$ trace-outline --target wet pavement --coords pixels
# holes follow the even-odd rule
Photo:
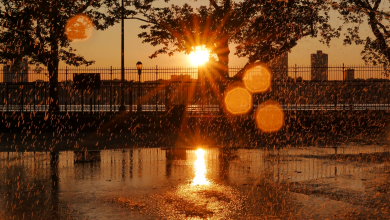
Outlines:
[[[0,219],[238,219],[389,219],[390,189],[390,147],[383,145],[366,145],[354,143],[331,147],[317,147],[262,149],[238,149],[208,148],[199,146],[189,149],[163,149],[159,148],[110,150],[82,152],[65,151],[54,154],[44,152],[0,153]]]

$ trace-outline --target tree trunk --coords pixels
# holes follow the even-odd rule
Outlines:
[[[220,77],[222,77],[222,80],[226,80],[229,76],[229,66],[228,68],[229,62],[229,57],[230,51],[228,45],[228,41],[226,40],[220,44],[218,51],[216,51],[217,56],[219,61],[219,67],[218,65],[219,73]]]
[[[52,113],[58,113],[60,109],[59,108],[59,102],[58,83],[58,69],[59,63],[58,59],[57,59],[53,57],[49,63],[48,62],[49,80],[49,106],[49,112]]]
[[[218,83],[218,89],[219,91],[218,98],[220,106],[220,113],[223,114],[224,104],[224,97],[225,91],[229,83],[228,81],[229,75],[229,57],[230,51],[228,45],[228,41],[226,40],[219,45],[219,49],[216,52],[218,59],[218,68],[217,66],[218,71],[218,75],[219,75],[215,81]]]
[[[388,59],[386,60],[390,60],[390,53],[389,48],[387,45],[386,40],[384,35],[380,30],[378,26],[379,23],[381,23],[377,20],[376,15],[376,14],[372,12],[370,13],[369,14],[369,22],[368,22],[371,28],[373,33],[377,40],[380,46],[378,48],[383,55]]]

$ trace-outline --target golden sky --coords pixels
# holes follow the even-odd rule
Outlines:
[[[70,43],[76,50],[88,60],[94,60],[95,64],[91,67],[120,67],[121,61],[121,35],[120,22],[104,31],[99,31],[93,30],[92,35],[88,40]],[[135,67],[136,61],[141,61],[145,67],[153,67],[157,65],[162,67],[177,66],[190,66],[191,63],[188,55],[176,53],[171,58],[167,55],[161,55],[157,58],[153,59],[148,58],[151,54],[161,46],[154,47],[148,44],[143,44],[137,36],[142,31],[139,27],[144,23],[137,20],[125,20],[125,67]],[[343,46],[342,35],[339,39],[334,39],[329,46],[320,43],[318,39],[309,37],[300,40],[297,46],[293,48],[289,54],[289,65],[310,65],[310,54],[315,53],[318,49],[329,55],[329,65],[356,64],[364,64],[360,54],[364,46]],[[199,0],[195,1],[191,0],[172,0],[167,4],[162,0],[158,0],[157,6],[175,4],[181,5],[185,3],[190,3],[195,8],[201,5],[208,5],[209,0]],[[243,66],[246,62],[246,58],[239,58],[234,55],[235,50],[234,45],[230,45],[231,52],[230,55],[230,66]],[[339,13],[331,13],[332,18],[332,25],[337,26],[343,24],[337,17]],[[371,35],[371,31],[366,23],[360,27],[363,35]],[[383,4],[381,8],[389,8],[388,1],[385,1],[387,5]],[[64,66],[64,62],[59,65]]]
[[[344,46],[342,41],[343,35],[338,39],[333,39],[329,47],[319,42],[319,39],[308,37],[300,40],[297,46],[293,48],[289,54],[289,65],[310,65],[310,54],[314,53],[318,50],[322,50],[325,53],[329,54],[329,65],[355,64],[364,64],[360,54],[364,46]],[[71,43],[73,47],[88,60],[96,60],[94,67],[120,67],[121,61],[120,53],[121,47],[121,35],[120,22],[114,26],[104,31],[99,31],[93,30],[91,38],[86,41]],[[157,58],[153,59],[148,58],[159,46],[154,47],[148,44],[143,44],[137,36],[142,30],[138,27],[144,23],[137,20],[125,20],[125,67],[135,67],[136,61],[141,61],[145,67],[160,66],[190,66],[191,64],[188,55],[176,53],[174,56],[170,57],[167,55],[161,55]],[[239,58],[234,55],[234,45],[230,45],[231,52],[230,55],[230,66],[243,66],[246,62],[246,58]],[[342,20],[337,19],[338,13],[331,13],[332,21],[332,25],[337,26],[342,24]],[[208,0],[199,0],[197,2],[187,1],[184,2],[190,3],[195,7],[208,4]],[[363,35],[371,34],[371,31],[366,23],[360,27]],[[173,3],[182,5],[184,1],[180,0],[175,0],[168,3]],[[165,4],[161,0],[159,4]]]

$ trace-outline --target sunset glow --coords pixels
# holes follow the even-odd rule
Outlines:
[[[253,93],[262,93],[268,91],[271,86],[271,73],[269,69],[265,67],[261,66],[259,66],[252,69],[251,69],[245,73],[243,80],[247,89]]]
[[[204,48],[200,47],[196,47],[195,51],[190,53],[189,56],[189,58],[192,64],[195,65],[202,65],[209,60],[209,51]]]
[[[227,111],[232,114],[245,114],[249,112],[252,108],[252,95],[244,88],[238,87],[229,91],[226,95],[224,100],[226,108]]]
[[[274,132],[278,131],[283,127],[284,123],[284,114],[282,109],[277,103],[271,102],[267,102],[263,107],[259,107],[256,112],[256,121],[258,128],[264,132]]]
[[[69,19],[65,29],[66,34],[69,41],[77,42],[82,41],[88,40],[91,37],[92,33],[93,24],[91,19],[88,16],[81,14],[73,17]]]

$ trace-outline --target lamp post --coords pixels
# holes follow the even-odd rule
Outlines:
[[[127,0],[121,0],[121,42],[121,94],[122,92],[121,99],[121,104],[119,110],[119,111],[124,112],[126,111],[125,100],[124,96],[125,94],[125,85],[124,87],[125,81],[124,60],[124,18],[125,20],[124,13],[124,2],[128,5],[129,5],[131,1]]]
[[[121,0],[121,39],[121,94],[122,92],[121,99],[121,104],[119,110],[119,111],[123,112],[127,110],[126,109],[124,101],[124,95],[125,91],[124,84],[125,81],[124,80],[125,76],[124,71],[124,2],[125,1]]]
[[[139,61],[136,63],[136,67],[138,71],[139,79],[138,95],[137,108],[137,112],[141,112],[142,111],[141,98],[141,80],[142,66],[142,62]]]

